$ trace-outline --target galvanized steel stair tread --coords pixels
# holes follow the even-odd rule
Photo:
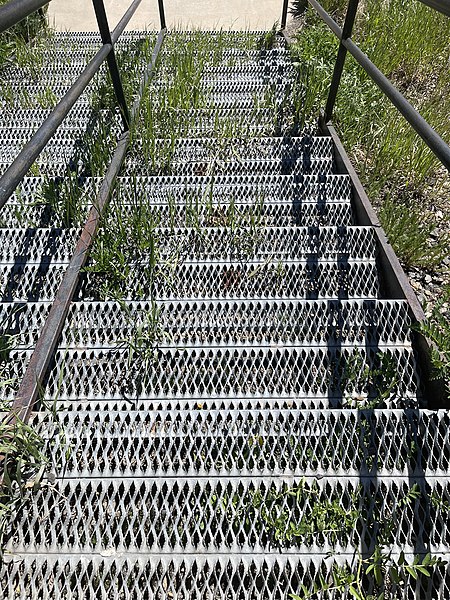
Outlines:
[[[308,227],[259,227],[255,230],[247,227],[239,227],[239,230],[225,227],[211,227],[202,231],[192,227],[177,227],[171,228],[159,226],[152,228],[152,234],[158,245],[158,254],[161,259],[176,255],[183,261],[203,260],[236,259],[295,259],[305,260],[314,254],[318,260],[352,259],[357,260],[367,259],[373,260],[376,254],[374,231],[369,227],[324,227],[320,228]],[[0,264],[40,263],[46,258],[54,263],[69,262],[80,232],[80,228],[46,228],[17,228],[13,230],[0,228],[0,234],[4,242],[0,250]],[[145,261],[145,252],[141,260]]]
[[[354,222],[354,217],[349,201],[313,202],[299,201],[291,204],[282,201],[273,202],[268,197],[262,207],[258,199],[262,195],[256,193],[253,199],[236,187],[233,196],[243,196],[248,202],[235,202],[233,208],[234,218],[244,225],[251,226],[256,222],[269,226],[275,226],[281,221],[289,225],[313,227],[320,226],[351,226]],[[24,205],[11,203],[11,207],[6,204],[0,216],[0,223],[3,227],[20,228],[25,226],[34,227],[53,225],[64,226],[65,217],[56,213],[50,206],[43,204]],[[156,222],[192,225],[192,218],[190,214],[192,206],[177,203],[173,208],[167,205],[167,200],[170,196],[167,192],[159,195],[158,203],[152,203],[150,210]],[[197,225],[207,227],[226,223],[231,209],[224,203],[231,198],[229,193],[219,191],[213,199],[213,204],[198,207]],[[88,206],[83,204],[79,214],[74,218],[75,225],[82,226],[87,215]],[[122,214],[130,214],[136,210],[136,206],[131,203],[121,205]],[[182,195],[189,197],[190,191],[179,190]],[[203,190],[199,198],[205,195]],[[21,211],[22,205],[25,212]],[[166,203],[161,196],[165,197]]]
[[[305,155],[311,158],[332,159],[334,151],[331,138],[327,136],[280,136],[276,137],[264,136],[266,137],[238,138],[240,137],[222,139],[221,141],[199,138],[183,138],[179,137],[175,139],[165,138],[155,139],[152,145],[157,157],[159,153],[163,156],[188,161],[218,155],[235,160],[241,156],[247,160],[274,159],[284,158],[289,159],[296,159]],[[137,130],[136,135],[137,148],[140,149],[141,141]],[[130,152],[136,152],[134,145]]]
[[[382,300],[373,233],[371,228],[354,226],[349,176],[334,175],[331,139],[267,137],[242,141],[242,156],[220,155],[213,139],[214,125],[233,116],[251,132],[282,133],[287,126],[294,71],[283,48],[267,53],[229,51],[222,58],[239,64],[206,67],[201,85],[210,108],[184,112],[186,121],[180,128],[186,139],[155,140],[156,162],[149,168],[128,157],[125,175],[119,177],[109,216],[113,221],[118,205],[125,215],[144,206],[157,219],[162,261],[149,278],[147,257],[131,267],[123,302],[95,302],[102,274],[84,272],[41,396],[61,407],[54,419],[64,427],[64,434],[41,413],[35,416],[57,466],[27,509],[21,512],[7,550],[14,554],[2,567],[1,588],[13,598],[25,588],[32,594],[75,596],[153,594],[158,598],[214,592],[219,598],[284,598],[288,592],[297,593],[301,575],[328,568],[331,560],[350,560],[362,543],[376,542],[375,522],[364,522],[364,510],[379,501],[383,515],[388,515],[414,483],[449,502],[450,493],[445,460],[450,454],[447,415],[421,410],[420,378],[412,345],[408,306],[405,300]],[[62,220],[44,205],[34,207],[31,218],[44,219],[49,227],[26,228],[20,214],[34,203],[45,180],[29,177],[1,217],[4,226],[19,225],[0,253],[3,297],[15,302],[0,304],[0,315],[22,332],[12,353],[15,375],[22,375],[63,273],[79,229],[56,227]],[[282,545],[275,539],[255,504],[270,501],[270,495],[298,484],[313,492],[302,509],[292,509],[299,518],[314,502],[337,501],[347,507],[354,497],[360,514],[356,528],[344,532],[338,545],[329,532]],[[429,513],[431,534],[425,531],[421,499],[410,508],[415,517],[398,522],[392,538],[394,554],[401,545],[411,555],[426,543],[433,552],[449,554],[444,509],[435,506]],[[155,308],[159,311],[159,335],[148,356],[130,353],[129,342]],[[376,383],[368,380],[367,369],[378,372],[394,364],[396,381],[372,411],[362,407],[376,399]],[[61,148],[74,143],[67,131],[55,141],[42,172],[62,174],[68,157]],[[259,211],[258,237],[239,255],[249,230],[242,225]],[[170,148],[173,175],[138,176],[138,172],[164,172],[164,152]],[[227,201],[239,215],[239,233],[226,227]],[[100,43],[99,35],[68,35],[75,45]],[[23,120],[21,112],[9,124],[5,141],[29,132],[10,126]],[[46,78],[74,72],[82,66],[79,57],[77,67],[47,69]],[[82,180],[84,209],[96,180]],[[201,233],[188,220],[191,207],[198,209]],[[181,246],[182,263],[168,264]],[[5,386],[0,395],[11,398],[15,389]],[[271,108],[257,108],[254,103],[271,100]],[[154,91],[163,94],[168,83],[155,84]],[[83,104],[77,114],[88,117]],[[241,32],[227,39],[243,39]],[[240,140],[227,140],[228,148]]]
[[[287,174],[300,175],[304,173],[313,175],[318,174],[327,175],[333,173],[333,158],[307,158],[303,157],[295,158],[284,158],[250,159],[231,156],[229,160],[218,159],[214,160],[195,160],[188,162],[175,161],[168,166],[159,168],[179,176],[186,175],[206,175],[210,173],[223,175],[244,174],[250,171],[254,174],[263,174],[269,172],[274,175],[279,174]],[[158,166],[151,164],[147,165],[138,158],[130,157],[126,162],[126,167],[137,174],[158,173]]]
[[[56,423],[49,422],[48,415],[37,414],[33,421],[48,444],[48,450],[55,465],[65,456],[64,471],[55,476],[64,479],[86,477],[160,477],[188,476],[193,472],[203,477],[240,475],[248,477],[281,474],[288,476],[328,477],[336,480],[348,477],[446,477],[450,444],[447,411],[380,409],[350,409],[306,410],[295,413],[290,410],[204,410],[198,406],[197,410],[112,411],[65,411],[56,415]],[[411,445],[420,441],[418,455],[412,460]],[[66,429],[65,437],[56,437],[60,425]],[[155,447],[150,451],[149,438]],[[301,444],[295,445],[292,440],[300,440]]]
[[[156,560],[152,557],[139,558],[139,554],[117,555],[110,551],[93,557],[89,564],[79,555],[42,556],[37,555],[35,560],[24,555],[15,563],[10,561],[4,580],[5,589],[12,598],[25,571],[28,575],[32,593],[36,593],[44,587],[52,594],[65,594],[73,598],[99,595],[98,581],[102,582],[101,590],[105,595],[118,594],[123,588],[118,588],[117,581],[129,580],[128,599],[149,593],[160,599],[178,594],[191,594],[193,589],[199,589],[207,593],[213,593],[220,599],[239,597],[270,598],[274,600],[284,599],[288,593],[297,593],[301,581],[315,580],[320,573],[324,576],[331,576],[333,564],[344,565],[345,557],[329,558],[311,555],[300,558],[280,555],[276,558],[271,556],[257,555],[251,558],[234,554],[195,557],[187,553],[182,555],[162,556]],[[438,598],[446,593],[447,587],[443,578],[435,587],[431,582],[420,580],[416,585],[419,595]],[[74,573],[69,583],[66,573]]]
[[[161,329],[176,346],[190,340],[190,345],[206,341],[210,345],[238,345],[239,337],[245,334],[246,339],[239,344],[273,344],[282,343],[289,345],[302,344],[306,346],[351,347],[362,342],[369,347],[400,346],[411,346],[410,318],[408,314],[406,300],[328,300],[324,301],[314,300],[266,301],[262,300],[210,301],[161,301],[155,302],[76,302],[71,307],[66,325],[63,330],[60,348],[90,347],[101,348],[112,348],[130,337],[141,326],[145,324],[156,308]],[[9,330],[16,338],[16,349],[26,349],[32,347],[42,328],[51,306],[49,302],[14,303],[0,303],[0,320],[8,325]],[[164,334],[158,343],[164,343]]]

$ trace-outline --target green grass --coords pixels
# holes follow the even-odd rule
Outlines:
[[[400,194],[405,191],[414,206],[408,205],[414,217],[422,211],[427,193],[439,194],[435,182],[448,182],[448,176],[437,170],[440,164],[433,154],[359,66],[352,57],[348,56],[337,100],[333,120],[365,186],[376,205],[386,204],[381,213],[386,232],[405,266],[419,266],[434,269],[439,266],[445,239],[435,248],[430,248],[429,244],[418,244],[413,240],[414,225],[410,226],[404,218],[402,208],[394,208]],[[361,7],[356,20],[353,38],[380,69],[388,76],[446,141],[450,141],[450,124],[448,118],[450,111],[450,73],[448,69],[448,40],[450,36],[450,20],[420,3],[403,0],[389,0],[383,3],[373,0],[367,0]],[[298,66],[303,89],[297,120],[305,126],[313,126],[325,104],[339,42],[319,17],[309,10],[301,18],[302,25],[293,48],[293,57]],[[342,24],[346,1],[326,0],[323,6],[335,13],[336,19]],[[426,219],[426,227],[433,228],[431,213]],[[401,242],[395,242],[400,232]]]
[[[47,25],[44,17],[38,13],[34,13],[16,25],[0,35],[0,68],[12,64],[23,66],[29,65],[32,69],[36,65],[35,60],[30,53],[27,44],[33,40],[38,44],[44,39],[48,32]],[[6,4],[9,0],[0,0],[0,5]]]

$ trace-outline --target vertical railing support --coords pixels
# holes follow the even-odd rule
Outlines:
[[[345,61],[347,50],[342,41],[351,37],[354,23],[358,7],[359,0],[349,0],[347,11],[338,52],[335,65],[325,110],[323,117],[324,122],[326,123],[331,119],[333,112],[338,90],[340,83]]]
[[[164,0],[158,0],[159,12],[160,16],[161,30],[166,29],[166,23],[164,5]]]
[[[286,27],[288,6],[289,0],[283,0],[283,4],[281,20],[280,29],[282,32]]]
[[[111,50],[107,57],[107,61],[115,93],[120,109],[125,130],[128,131],[130,124],[130,118],[123,88],[117,63],[113,44],[111,39],[111,35],[105,9],[103,0],[93,0],[93,4],[101,37],[103,45],[108,44],[112,46]]]

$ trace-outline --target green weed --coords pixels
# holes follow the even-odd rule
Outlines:
[[[424,212],[420,207],[410,203],[406,204],[394,201],[388,197],[383,202],[379,215],[380,220],[390,243],[397,255],[406,267],[416,266],[432,270],[439,269],[442,262],[448,255],[448,251],[450,240],[450,235],[443,235],[434,245],[430,241],[437,225],[424,216]]]
[[[434,306],[430,317],[417,325],[417,329],[432,342],[431,349],[431,358],[434,369],[434,377],[438,379],[443,379],[446,385],[447,397],[450,398],[450,317],[448,307],[445,311],[444,305],[450,302],[450,288],[447,288],[442,296]]]
[[[450,108],[448,91],[450,84],[450,78],[447,61],[450,20],[420,3],[394,0],[380,3],[375,0],[369,0],[360,7],[355,24],[353,38],[369,56],[374,63],[394,82],[418,110],[445,139],[450,135],[448,116]],[[382,196],[378,204],[382,204],[390,185],[399,180],[406,183],[412,202],[435,175],[438,162],[433,154],[354,60],[348,55],[339,91],[333,120],[364,183],[373,197]],[[324,108],[336,56],[338,41],[312,10],[308,9],[300,18],[301,27],[292,50],[294,63],[298,66],[300,81],[296,111],[299,129],[316,124],[320,110]],[[402,229],[398,252],[405,264],[433,268],[438,264],[442,248],[449,240],[444,240],[436,247],[429,247],[422,241],[428,225],[417,230],[417,222],[410,226],[403,220],[399,210],[391,206],[388,196],[384,212],[384,221],[394,229],[398,226]],[[340,0],[325,0],[324,7],[336,15],[341,24],[346,4]],[[413,221],[423,208],[417,204],[413,213]],[[389,235],[392,245],[396,244],[395,235]],[[418,249],[414,236],[418,230],[419,238]],[[386,52],[386,40],[389,40],[389,52]],[[298,2],[299,13],[303,7],[302,2]]]

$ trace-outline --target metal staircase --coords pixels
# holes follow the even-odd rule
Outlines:
[[[283,42],[277,39],[272,50],[257,49],[262,33],[170,33],[147,98],[163,97],[172,83],[171,63],[188,43],[199,39],[212,55],[199,84],[209,101],[201,107],[173,110],[176,136],[167,138],[161,122],[153,122],[154,138],[146,138],[143,111],[102,227],[113,229],[121,218],[152,219],[155,248],[142,251],[130,264],[122,265],[116,297],[111,294],[110,273],[97,266],[95,251],[80,281],[32,421],[46,441],[52,467],[30,503],[15,518],[0,574],[0,588],[5,598],[97,598],[282,599],[291,597],[352,598],[350,583],[339,591],[336,581],[367,566],[376,548],[382,546],[391,563],[428,555],[449,559],[448,413],[428,410],[411,329],[411,310],[405,297],[393,297],[380,261],[377,231],[359,220],[352,177],[340,171],[332,136],[296,133],[290,111],[296,76]],[[17,336],[7,377],[20,382],[55,297],[99,181],[90,176],[75,141],[91,122],[88,90],[38,163],[38,173],[28,175],[1,212],[1,318]],[[446,563],[412,577],[399,563],[400,582],[383,570],[384,598],[444,598],[450,589]],[[73,80],[96,37],[92,35],[56,34],[53,58],[30,95],[45,81]],[[46,111],[18,108],[2,115],[0,162],[6,166]],[[66,163],[75,155],[79,210],[70,222],[46,200],[45,189],[66,177]],[[380,584],[370,572],[359,580],[365,592],[378,597]],[[20,68],[7,73],[13,91],[23,84]],[[67,65],[61,59],[69,39],[76,61]],[[124,49],[141,34],[129,33],[122,43]],[[1,389],[12,400],[15,384]],[[142,158],[152,144],[154,162]],[[227,42],[218,64],[216,46]],[[44,407],[54,404],[57,410],[52,418]]]

